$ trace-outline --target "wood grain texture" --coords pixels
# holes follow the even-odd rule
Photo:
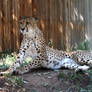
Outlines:
[[[0,0],[0,52],[7,50],[18,51],[22,38],[22,37],[19,31],[18,19],[22,16],[30,16],[37,17],[40,19],[39,22],[39,28],[43,31],[46,41],[47,45],[50,41],[53,48],[56,48],[69,51],[72,46],[75,46],[79,44],[83,41],[85,40],[85,36],[87,33],[91,33],[89,29],[89,26],[91,22],[87,22],[91,20],[87,17],[87,15],[91,16],[91,13],[89,13],[88,8],[91,7],[90,0],[89,1],[83,0]],[[89,7],[86,7],[86,2],[88,2],[87,5],[88,3]],[[83,16],[84,20],[82,21],[81,19]],[[87,25],[87,29],[85,28]]]

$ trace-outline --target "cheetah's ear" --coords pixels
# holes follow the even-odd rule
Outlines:
[[[35,21],[38,22],[39,22],[40,19],[38,17],[34,17]]]

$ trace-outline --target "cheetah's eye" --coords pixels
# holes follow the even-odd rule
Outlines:
[[[31,22],[26,22],[26,24],[29,24]]]

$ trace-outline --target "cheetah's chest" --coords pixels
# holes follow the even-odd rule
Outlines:
[[[31,58],[35,58],[37,55],[37,53],[34,43],[30,42],[29,46],[26,51],[25,54],[26,56],[30,56]]]

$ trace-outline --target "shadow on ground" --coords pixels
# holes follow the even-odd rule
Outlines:
[[[90,75],[86,74],[78,73],[76,74],[74,71],[70,70],[65,70],[53,71],[45,69],[41,69],[37,70],[38,69],[34,70],[33,71],[23,75],[22,76],[24,84],[23,85],[19,85],[15,83],[13,86],[13,82],[10,82],[10,79],[7,77],[0,77],[0,92],[92,92],[92,79]],[[18,77],[20,77],[19,75]]]

